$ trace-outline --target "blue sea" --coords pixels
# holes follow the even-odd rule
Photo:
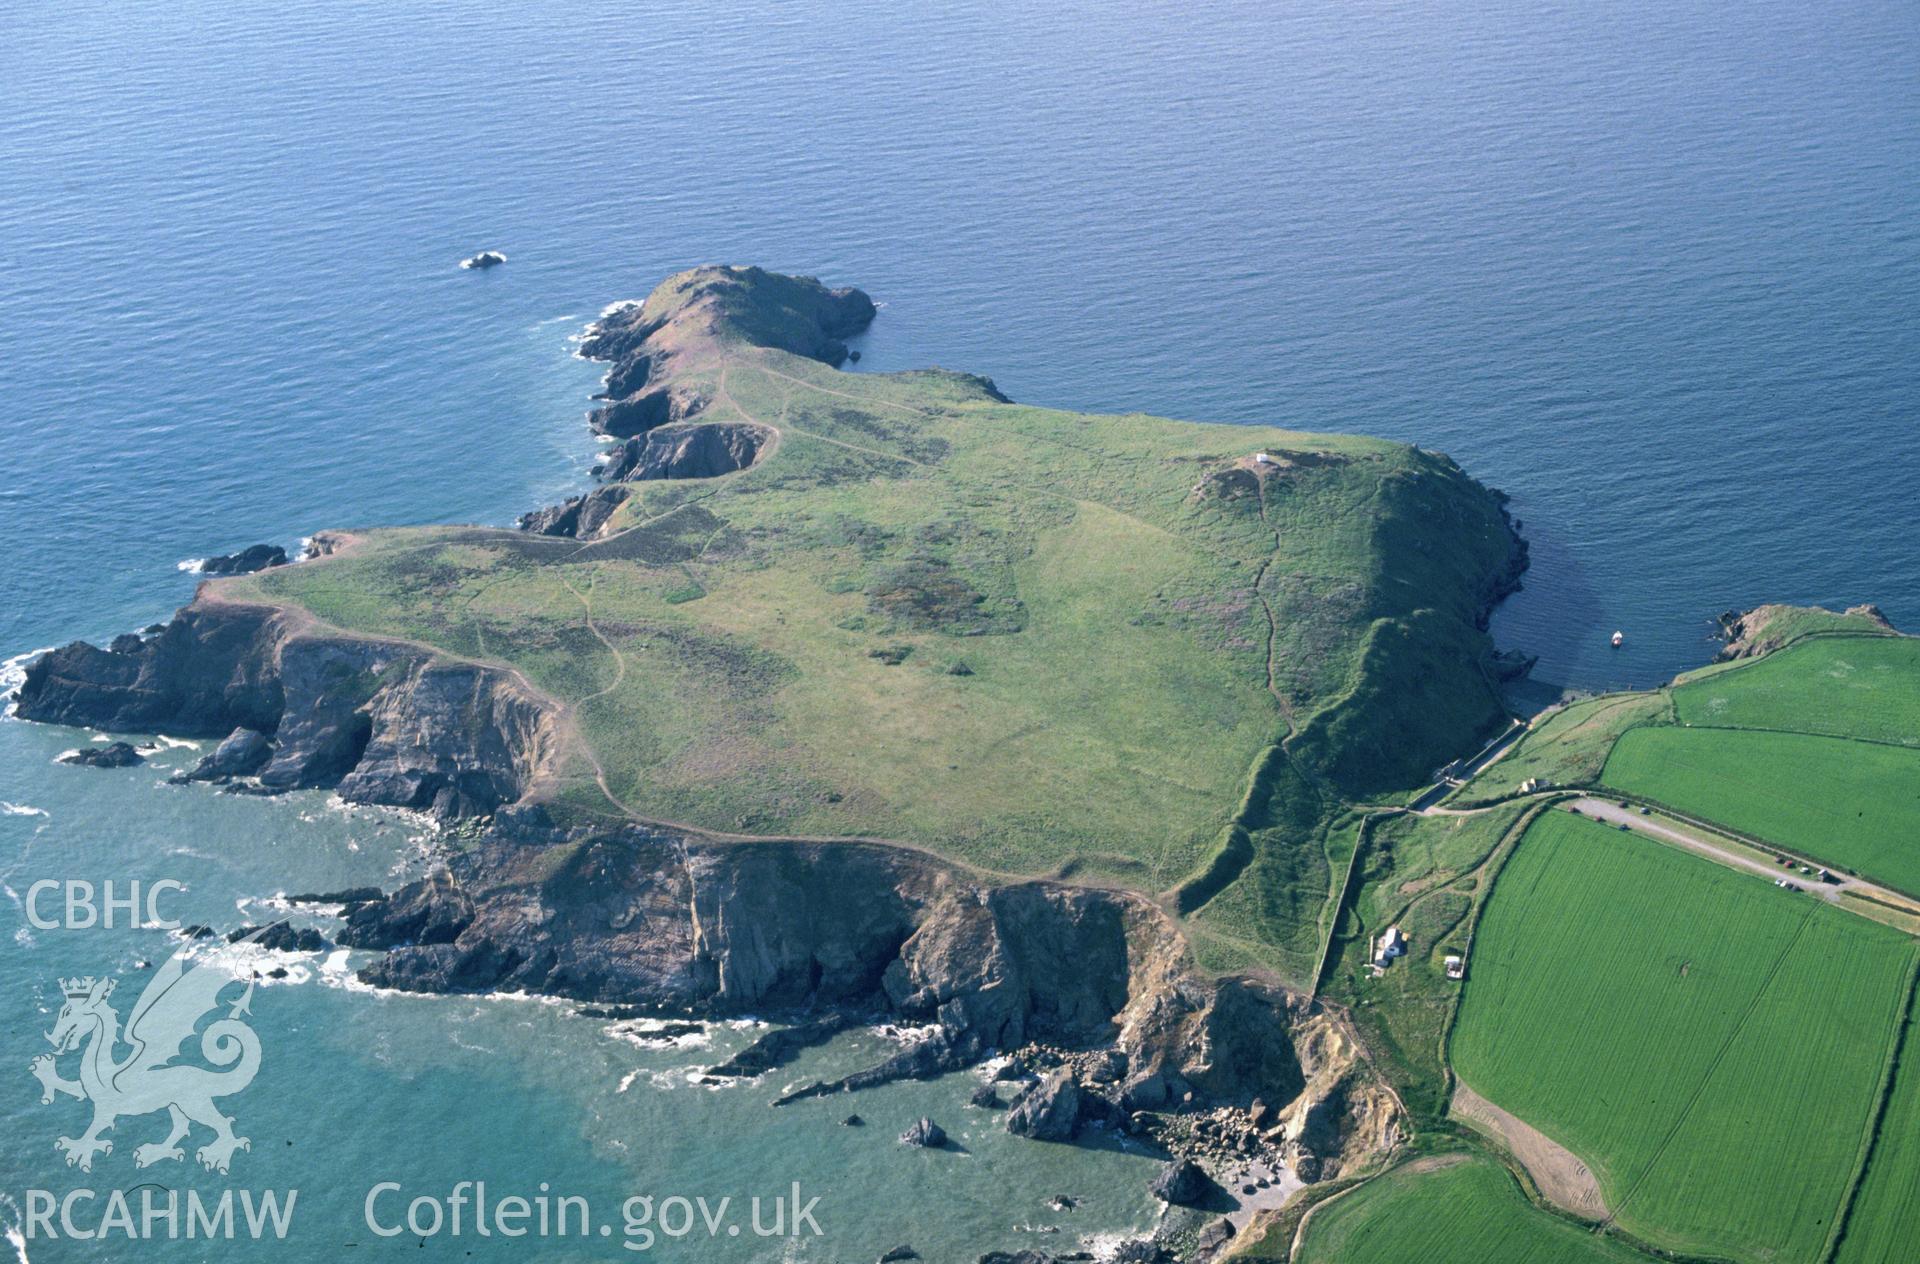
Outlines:
[[[750,262],[865,287],[881,304],[859,371],[937,364],[984,373],[1022,402],[1383,435],[1442,450],[1514,499],[1535,567],[1493,624],[1501,645],[1540,654],[1539,677],[1583,689],[1656,682],[1712,656],[1711,617],[1763,601],[1879,604],[1898,625],[1920,627],[1920,230],[1920,8],[1906,0],[1804,4],[1355,2],[1144,5],[598,3],[16,3],[0,15],[0,657],[163,620],[193,589],[179,562],[330,527],[439,522],[501,523],[581,487],[594,450],[580,416],[598,375],[567,342],[601,308],[699,262]],[[767,1110],[773,1086],[697,1090],[682,1073],[753,1033],[721,1029],[700,1049],[650,1049],[550,1005],[369,996],[316,960],[254,1000],[268,1063],[237,1111],[254,1141],[228,1181],[174,1170],[164,1183],[302,1189],[290,1241],[266,1246],[142,1243],[159,1257],[315,1260],[406,1251],[414,1258],[624,1259],[620,1239],[526,1245],[367,1233],[359,1200],[377,1178],[420,1192],[486,1178],[500,1196],[539,1180],[610,1209],[624,1192],[767,1199],[796,1180],[821,1197],[822,1239],[661,1238],[649,1253],[688,1260],[859,1260],[906,1239],[937,1260],[1149,1224],[1144,1156],[1013,1142],[965,1116],[966,1076],[860,1099],[869,1129],[838,1128],[844,1105]],[[420,865],[419,824],[302,796],[266,803],[156,787],[185,748],[130,773],[53,765],[92,735],[0,722],[0,879],[15,898],[37,879],[178,878],[185,917],[231,926],[276,890],[388,880]],[[58,1008],[61,975],[127,972],[170,948],[156,931],[32,930],[9,898],[0,963],[0,1193],[138,1184],[124,1151],[83,1175],[60,1164],[52,1138],[84,1125],[76,1102],[42,1107],[27,1068]],[[965,1134],[965,1156],[903,1155],[890,1137],[923,1110]],[[863,1031],[792,1072],[860,1065],[902,1037]],[[32,1260],[133,1258],[125,1244],[31,1242]],[[490,273],[454,267],[482,247],[510,256]],[[1061,1192],[1086,1199],[1070,1217],[1043,1207]]]

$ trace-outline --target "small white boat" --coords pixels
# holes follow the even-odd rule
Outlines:
[[[1623,645],[1625,638],[1623,632],[1617,630],[1612,634],[1611,641],[1611,645],[1616,648]]]

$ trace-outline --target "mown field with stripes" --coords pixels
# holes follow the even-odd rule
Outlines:
[[[1614,1219],[1633,1234],[1673,1251],[1763,1262],[1821,1260],[1864,1158],[1917,959],[1913,938],[1757,878],[1558,811],[1534,824],[1501,874],[1478,931],[1472,969],[1451,1041],[1452,1064],[1462,1081],[1572,1150],[1594,1170]]]

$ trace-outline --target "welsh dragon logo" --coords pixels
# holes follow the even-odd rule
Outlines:
[[[123,1033],[111,1000],[115,982],[92,977],[60,981],[66,1001],[48,1038],[56,1052],[33,1058],[30,1070],[43,1086],[42,1105],[62,1095],[93,1102],[93,1121],[80,1138],[60,1137],[55,1143],[69,1165],[90,1172],[96,1155],[112,1153],[113,1143],[102,1136],[122,1117],[167,1111],[171,1126],[164,1140],[138,1145],[132,1153],[137,1167],[184,1158],[181,1144],[195,1123],[213,1131],[213,1139],[198,1149],[197,1158],[209,1170],[227,1174],[235,1150],[250,1149],[249,1139],[235,1135],[232,1120],[218,1109],[214,1099],[234,1095],[250,1085],[261,1065],[259,1037],[240,1019],[249,1013],[253,984],[199,1035],[200,1056],[215,1069],[177,1061],[204,1016],[220,1008],[219,993],[240,980],[216,968],[189,966],[184,945],[157,970],[134,1006]],[[81,1048],[78,1080],[60,1076],[56,1059]],[[123,1043],[131,1052],[116,1056]]]

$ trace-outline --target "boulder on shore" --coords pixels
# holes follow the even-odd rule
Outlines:
[[[271,744],[265,735],[256,730],[241,727],[235,729],[212,753],[201,758],[192,769],[175,774],[170,780],[176,783],[223,780],[227,778],[252,775],[267,765],[273,753]]]
[[[1008,1116],[1006,1126],[1008,1133],[1038,1140],[1063,1142],[1071,1140],[1079,1126],[1082,1107],[1082,1091],[1070,1067],[1060,1067],[1052,1071],[1017,1102]]]
[[[145,762],[144,757],[130,744],[124,741],[116,741],[103,746],[84,748],[66,753],[59,757],[59,762],[80,766],[102,768],[120,768],[133,766]]]
[[[1149,1185],[1150,1192],[1159,1199],[1172,1205],[1193,1206],[1202,1201],[1210,1191],[1212,1183],[1201,1168],[1191,1160],[1181,1159],[1170,1164],[1157,1175]]]
[[[948,1143],[948,1137],[944,1130],[929,1118],[922,1117],[902,1134],[899,1139],[901,1144],[923,1148],[942,1148]]]

